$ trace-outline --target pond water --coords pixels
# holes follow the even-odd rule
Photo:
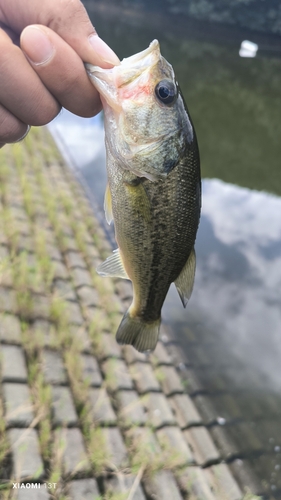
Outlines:
[[[159,39],[162,53],[173,66],[196,128],[202,161],[203,190],[202,216],[196,244],[197,268],[194,292],[185,311],[172,285],[163,309],[163,319],[171,328],[184,353],[186,366],[191,369],[200,382],[200,389],[189,390],[204,412],[204,397],[212,406],[211,416],[206,416],[215,440],[240,481],[246,469],[256,473],[256,483],[254,487],[246,475],[242,481],[256,492],[281,499],[281,248],[281,37],[259,31],[249,31],[244,27],[216,23],[185,17],[177,8],[177,2],[166,2],[170,10],[166,12],[157,1],[148,16],[145,2],[120,2],[119,7],[105,0],[101,2],[84,2],[99,33],[122,59],[146,48],[154,37]],[[75,167],[94,202],[101,221],[105,221],[102,210],[106,179],[102,116],[82,120],[65,111],[49,126],[70,163]],[[258,45],[257,57],[240,57],[239,52],[243,40],[250,40]],[[225,450],[219,429],[225,431],[232,444]]]

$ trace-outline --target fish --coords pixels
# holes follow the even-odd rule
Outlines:
[[[138,352],[149,352],[155,349],[159,335],[161,320],[161,310],[171,284],[175,284],[184,308],[191,295],[194,281],[196,262],[194,246],[200,218],[201,198],[200,158],[195,130],[171,64],[161,55],[159,41],[153,40],[148,48],[132,56],[123,59],[120,64],[106,70],[86,63],[86,69],[90,79],[100,94],[104,112],[106,158],[108,182],[104,204],[106,219],[109,224],[114,221],[115,236],[118,247],[96,270],[102,276],[118,277],[131,280],[133,287],[133,301],[122,320],[116,334],[117,343],[132,345]]]

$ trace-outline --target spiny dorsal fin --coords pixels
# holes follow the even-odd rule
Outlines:
[[[111,255],[102,263],[98,266],[96,270],[97,270],[98,274],[104,277],[117,277],[125,279],[130,279],[127,274],[124,267],[121,257],[120,253],[119,248],[115,250],[114,250],[112,255]]]
[[[195,250],[193,249],[190,254],[186,263],[177,279],[174,282],[184,307],[186,307],[188,301],[192,293],[194,281],[196,264],[196,259]]]
[[[113,219],[112,206],[112,200],[111,193],[109,188],[109,184],[107,183],[104,200],[104,208],[106,220],[108,222],[109,226]]]

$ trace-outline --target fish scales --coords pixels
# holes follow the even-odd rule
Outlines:
[[[108,221],[113,217],[118,250],[99,267],[98,272],[105,276],[117,276],[129,278],[133,285],[133,302],[123,319],[117,332],[117,342],[131,344],[140,352],[154,349],[158,338],[162,307],[171,283],[175,282],[184,306],[191,295],[195,270],[195,260],[194,245],[200,217],[201,197],[200,163],[196,135],[182,96],[176,83],[172,68],[161,55],[158,42],[154,41],[147,50],[122,61],[121,65],[110,71],[88,65],[88,74],[100,92],[104,108],[105,119],[107,162],[107,171],[109,186],[105,200],[105,208]]]

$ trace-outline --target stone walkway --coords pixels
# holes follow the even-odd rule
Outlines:
[[[33,129],[23,143],[4,147],[0,152],[0,350],[1,359],[0,428],[0,499],[33,500],[37,499],[92,500],[240,500],[243,494],[220,455],[191,398],[187,393],[174,363],[178,356],[168,344],[164,328],[156,351],[150,356],[140,354],[130,347],[119,348],[115,340],[115,331],[131,299],[131,288],[129,282],[100,278],[94,269],[111,251],[82,189],[62,160],[46,129]]]

